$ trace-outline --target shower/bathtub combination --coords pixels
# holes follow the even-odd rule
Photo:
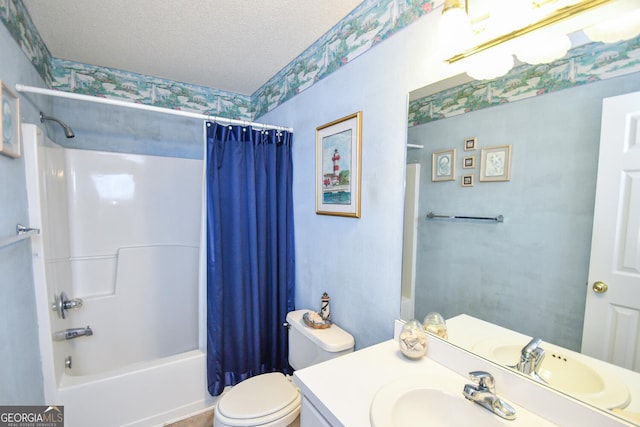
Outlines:
[[[206,391],[205,332],[200,328],[204,323],[204,285],[201,279],[202,160],[114,153],[64,148],[50,141],[36,125],[26,124],[22,127],[29,205],[30,227],[41,229],[41,233],[32,237],[33,265],[46,403],[64,405],[66,426],[152,426],[202,410],[213,402]]]

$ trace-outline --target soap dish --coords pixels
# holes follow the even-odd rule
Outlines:
[[[303,320],[306,325],[312,328],[317,329],[325,329],[331,327],[331,321],[322,319],[318,313],[311,312],[307,312],[303,314]]]

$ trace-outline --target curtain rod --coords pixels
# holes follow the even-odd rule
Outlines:
[[[78,100],[98,103],[143,110],[192,118],[206,120],[215,121],[244,126],[249,126],[260,127],[264,129],[272,129],[293,132],[293,128],[245,121],[214,116],[178,110],[135,103],[131,102],[98,97],[35,87],[23,85],[19,83],[15,85],[16,91],[21,92],[32,93],[51,96]]]

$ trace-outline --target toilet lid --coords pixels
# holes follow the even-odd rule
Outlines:
[[[234,419],[251,419],[263,417],[278,411],[291,404],[297,397],[299,393],[298,389],[281,373],[276,372],[258,375],[243,381],[233,387],[221,397],[218,403],[218,409],[221,415]]]

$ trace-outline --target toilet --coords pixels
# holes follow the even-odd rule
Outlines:
[[[219,398],[215,407],[213,427],[279,427],[298,426],[301,401],[301,393],[288,376],[277,372],[258,375],[245,380],[230,389]],[[352,352],[355,344],[353,336],[334,324],[325,329],[314,329],[306,325],[303,320],[303,314],[312,310],[295,310],[287,314],[289,345],[289,363],[295,370],[300,369]]]

